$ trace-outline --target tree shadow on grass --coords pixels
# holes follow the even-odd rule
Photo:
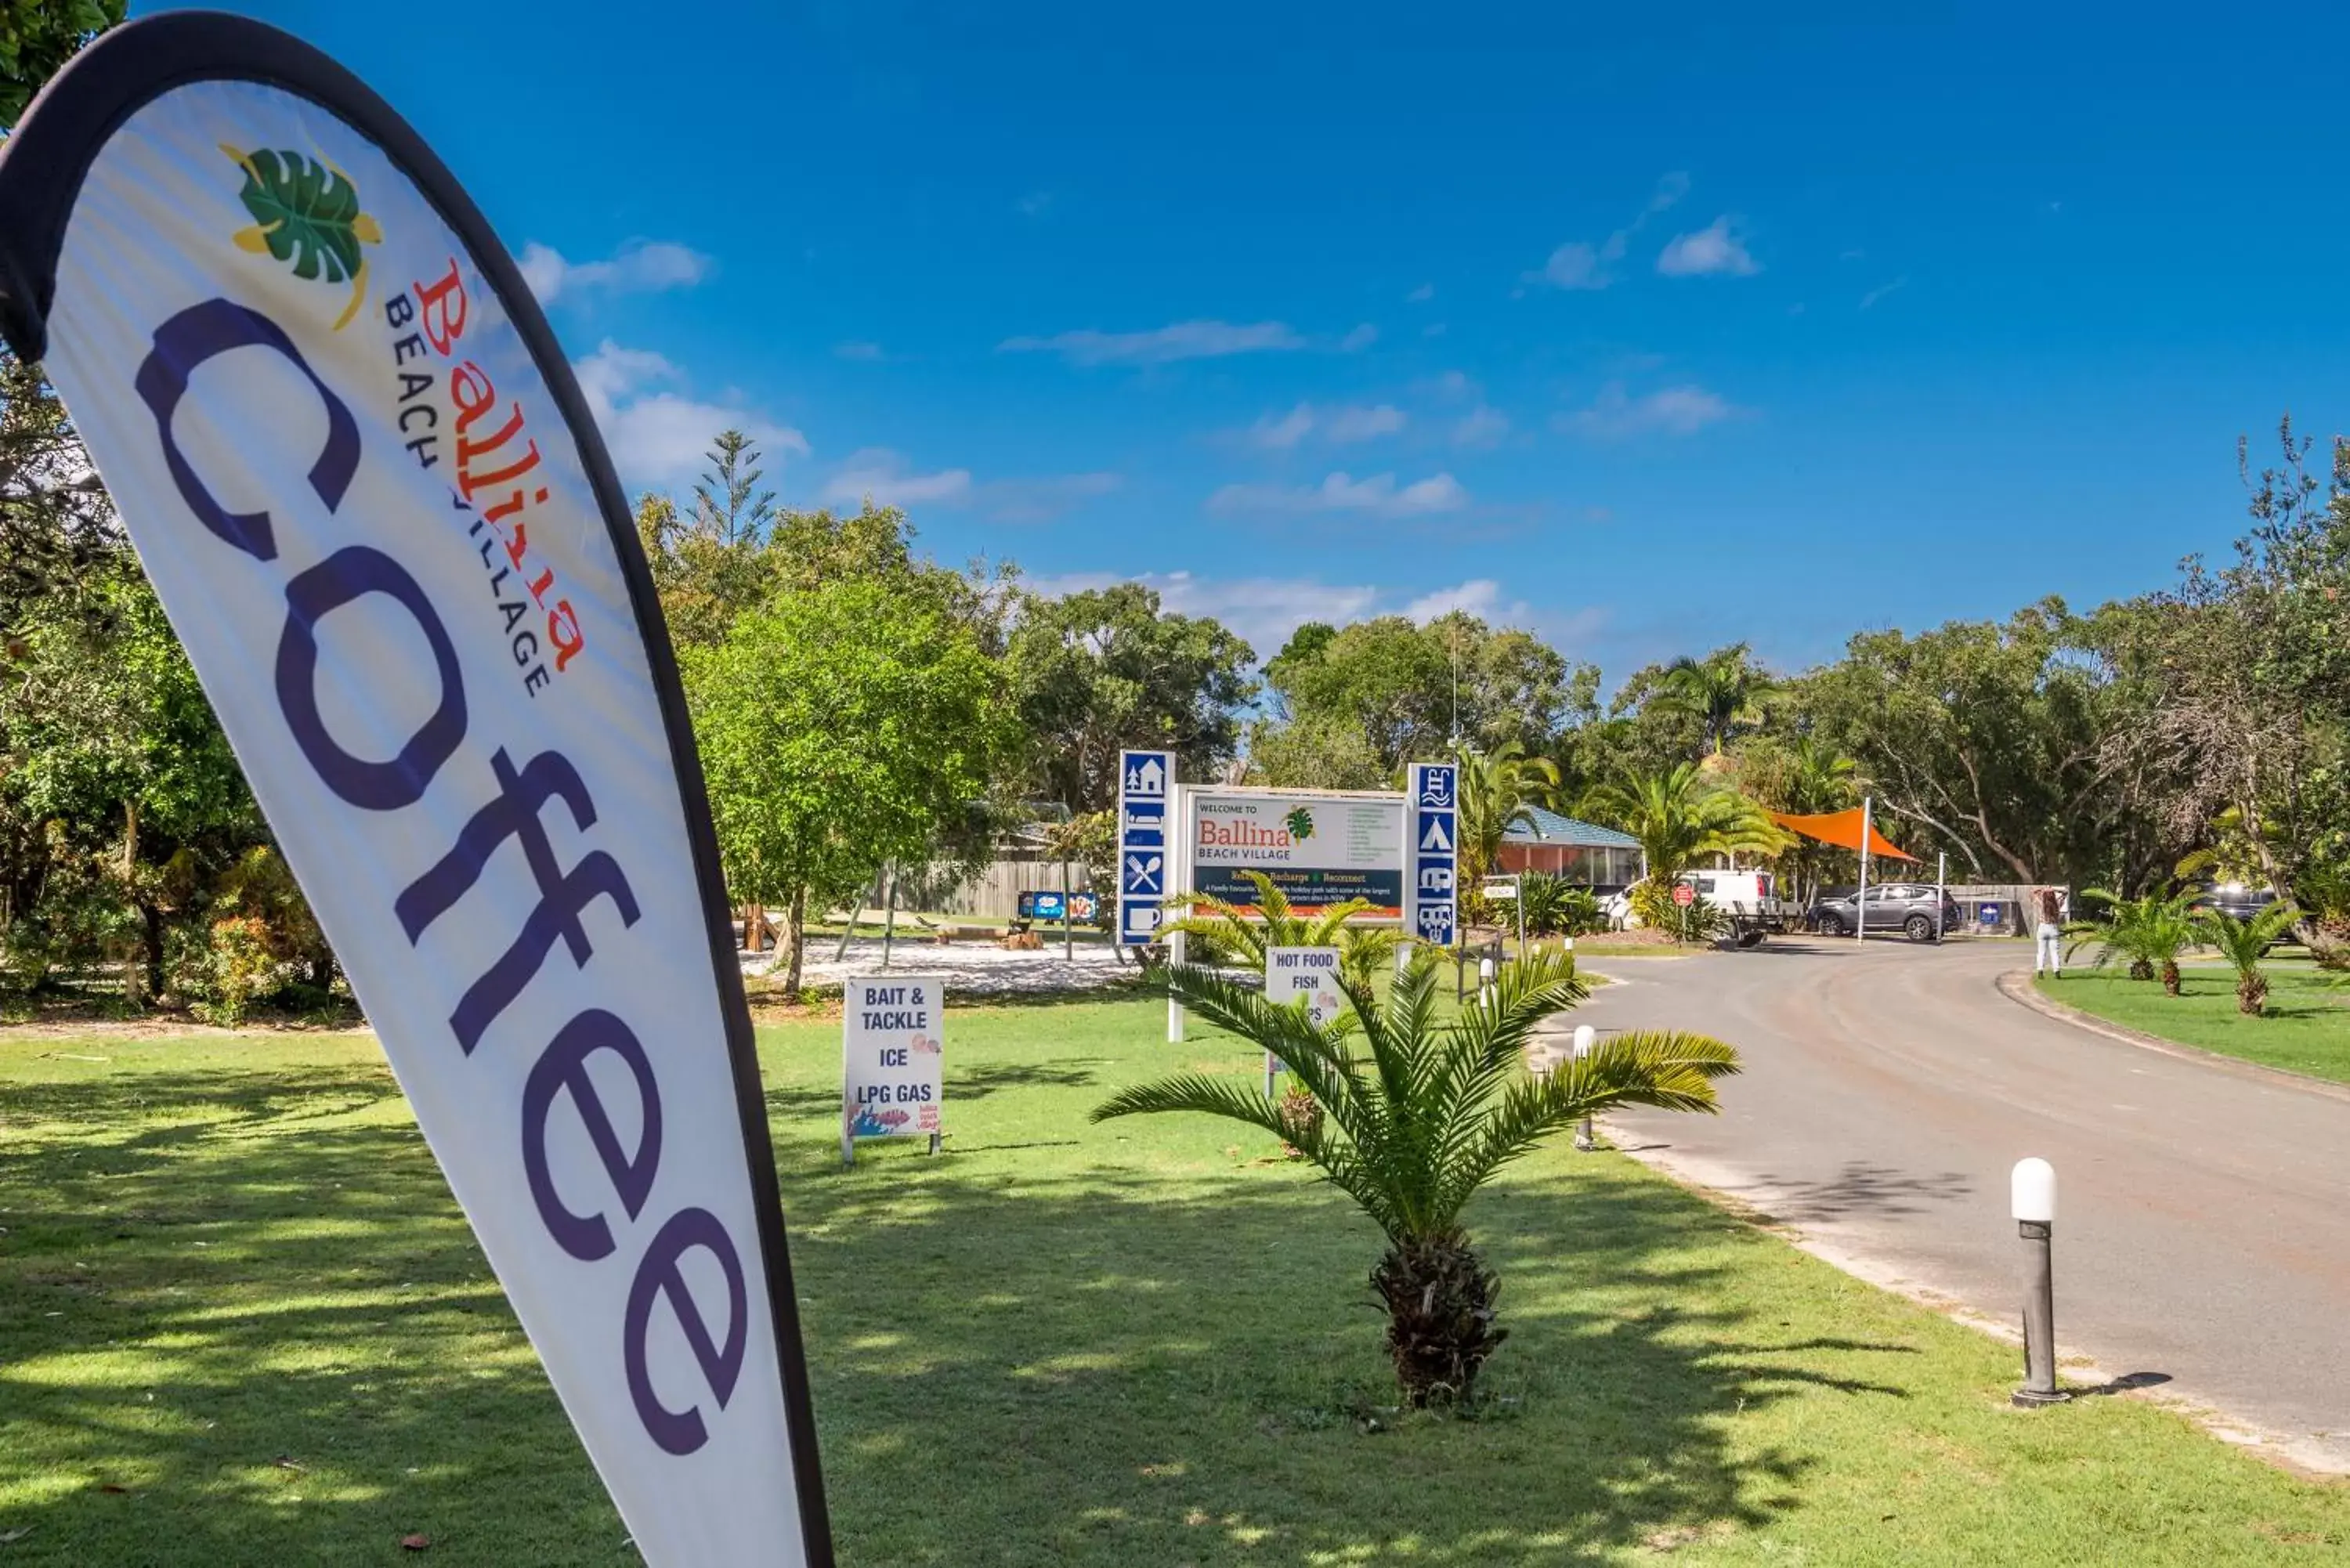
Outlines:
[[[840,1559],[849,1564],[1567,1564],[1690,1531],[1757,1526],[1794,1506],[1801,1459],[1735,1441],[1734,1417],[1789,1397],[1898,1398],[1879,1354],[1907,1346],[1777,1335],[1721,1285],[1720,1214],[1660,1184],[1511,1181],[1471,1210],[1513,1334],[1487,1375],[1492,1400],[1478,1421],[1398,1413],[1364,1278],[1381,1243],[1340,1196],[1282,1166],[1173,1179],[1122,1163],[1132,1152],[1102,1140],[1098,1162],[1041,1172],[986,1155],[837,1169],[820,1133],[830,1094],[775,1095],[788,1210]],[[312,1070],[241,1086],[213,1076],[144,1075],[132,1120],[118,1084],[39,1085],[43,1121],[133,1129],[126,1138],[39,1137],[0,1159],[0,1531],[23,1529],[12,1563],[392,1562],[400,1534],[428,1532],[437,1563],[627,1563],[634,1555],[418,1134],[382,1098],[380,1072]]]

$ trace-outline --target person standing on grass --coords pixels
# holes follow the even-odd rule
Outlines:
[[[2044,971],[2052,978],[2061,978],[2062,967],[2061,936],[2064,918],[2062,894],[2055,888],[2040,888],[2035,894],[2036,917],[2034,975],[2036,979]]]

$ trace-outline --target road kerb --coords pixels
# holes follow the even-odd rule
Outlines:
[[[2254,1063],[2196,1047],[2115,1023],[2049,998],[2038,991],[2028,973],[2020,970],[2002,972],[1994,982],[1999,992],[2012,1001],[2052,1019],[2117,1042],[2178,1058],[2199,1063],[2247,1079],[2267,1082],[2350,1103],[2350,1085]]]

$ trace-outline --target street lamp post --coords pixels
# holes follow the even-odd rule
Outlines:
[[[2012,1396],[2014,1406],[2030,1408],[2064,1402],[2071,1397],[2056,1383],[2053,1296],[2053,1229],[2056,1209],[2056,1177],[2046,1160],[2032,1157],[2016,1163],[2012,1173],[2012,1210],[2025,1245],[2023,1326],[2025,1355],[2025,1381]]]

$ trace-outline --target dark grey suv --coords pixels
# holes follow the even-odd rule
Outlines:
[[[1866,892],[1866,929],[1870,931],[1900,932],[1915,942],[1931,941],[1937,935],[1936,913],[1938,901],[1940,909],[1940,933],[1962,929],[1962,916],[1957,903],[1930,885],[1895,882],[1871,886]],[[1825,888],[1807,912],[1815,930],[1829,936],[1851,936],[1858,923],[1856,888]]]

